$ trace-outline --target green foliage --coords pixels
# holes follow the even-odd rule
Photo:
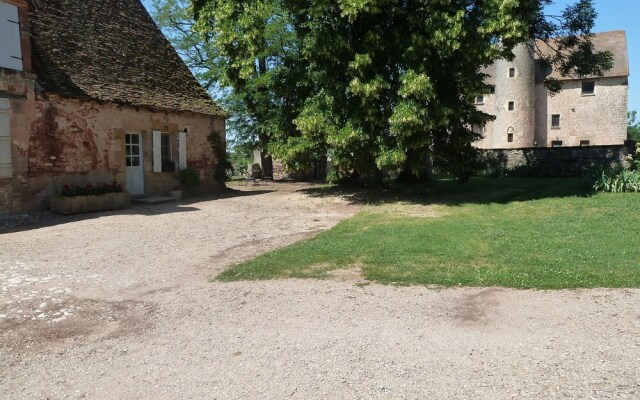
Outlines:
[[[199,171],[193,168],[186,168],[179,171],[178,174],[181,185],[185,190],[192,190],[200,186],[200,176]]]
[[[354,217],[315,237],[237,265],[221,274],[218,279],[226,281],[276,279],[289,277],[308,278],[328,278],[333,270],[358,268],[365,279],[385,284],[407,284],[457,286],[501,286],[521,288],[555,289],[585,287],[640,287],[640,247],[636,245],[640,235],[640,213],[629,212],[637,207],[637,197],[633,194],[582,196],[582,182],[578,179],[506,179],[472,179],[469,185],[460,186],[453,182],[434,181],[423,194],[394,192]]]
[[[628,127],[628,139],[633,140],[640,142],[640,121],[637,120],[637,111],[634,110],[627,113]]]
[[[640,192],[640,144],[637,144],[635,152],[628,157],[627,164],[621,168],[615,168],[598,166],[594,168],[589,177],[589,182],[593,190],[597,192],[609,192],[614,193],[633,192],[637,193]]]
[[[214,167],[214,180],[219,183],[224,183],[226,180],[226,173],[227,169],[231,168],[231,164],[227,158],[227,154],[225,141],[218,132],[214,130],[208,137],[208,139],[212,147],[216,161]]]
[[[228,158],[231,163],[231,166],[235,175],[246,175],[249,169],[249,167],[253,162],[253,155],[252,146],[245,144],[240,144],[233,147],[232,151],[228,154]]]
[[[217,42],[214,37],[202,34],[194,28],[193,9],[190,0],[152,0],[153,7],[151,13],[153,18],[181,57],[200,82],[229,114],[226,130],[227,134],[227,143],[231,149],[241,145],[252,147],[257,145],[261,131],[259,127],[258,116],[249,110],[249,104],[254,104],[259,102],[252,98],[253,94],[246,87],[240,95],[231,89],[225,73],[226,59],[220,51]]]
[[[472,142],[480,137],[469,128],[484,124],[493,117],[477,110],[470,99],[488,91],[481,69],[499,58],[513,58],[513,46],[539,38],[550,43],[553,37],[563,36],[552,44],[557,51],[547,52],[534,48],[544,60],[564,73],[579,76],[598,74],[611,67],[611,54],[594,52],[590,33],[596,13],[590,0],[580,0],[559,18],[544,16],[543,9],[551,0],[506,1],[502,0],[414,0],[404,1],[372,0],[314,0],[307,2],[288,0],[194,0],[198,31],[218,51],[219,79],[240,97],[258,132],[261,147],[269,141],[268,150],[295,170],[315,159],[330,155],[337,176],[373,183],[379,182],[387,172],[421,175],[425,168],[425,159],[429,159],[439,171],[467,179],[478,165]]]

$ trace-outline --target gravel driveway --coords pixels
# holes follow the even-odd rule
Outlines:
[[[73,217],[41,215],[37,225],[10,228],[0,236],[0,399],[308,399],[431,398],[488,399],[527,398],[640,398],[640,290],[523,291],[492,288],[435,289],[368,284],[352,273],[336,274],[332,280],[287,280],[227,283],[209,282],[210,278],[233,263],[310,236],[357,212],[357,208],[338,198],[311,198],[299,191],[300,185],[274,185],[245,188],[221,197]]]

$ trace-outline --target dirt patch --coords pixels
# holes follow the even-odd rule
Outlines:
[[[504,289],[500,288],[489,288],[481,291],[465,295],[458,306],[455,309],[454,315],[465,324],[487,324],[496,317],[498,307],[500,303],[499,298],[504,293]]]
[[[399,203],[391,203],[369,208],[371,212],[389,214],[393,215],[420,218],[437,218],[449,215],[449,213],[445,211],[442,206],[426,205],[414,204],[398,202]]]
[[[362,270],[361,266],[350,266],[352,267],[341,269],[334,269],[327,272],[327,273],[332,279],[343,282],[347,282],[357,284],[363,284],[368,282],[363,276]]]
[[[38,350],[53,346],[58,346],[81,340],[101,338],[113,338],[133,333],[139,333],[151,327],[156,308],[154,303],[130,300],[116,301],[110,301],[91,299],[81,299],[70,296],[51,304],[21,303],[25,313],[0,320],[0,348],[5,348],[9,351]]]

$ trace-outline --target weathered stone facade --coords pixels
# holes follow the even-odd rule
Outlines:
[[[593,41],[597,49],[611,51],[614,57],[614,68],[602,77],[587,77],[580,79],[560,76],[555,70],[551,75],[560,81],[562,88],[558,94],[550,95],[543,83],[544,74],[524,44],[515,48],[513,61],[500,60],[485,71],[489,76],[486,83],[495,87],[495,93],[486,93],[476,105],[483,112],[496,116],[495,121],[489,121],[484,128],[475,127],[484,137],[475,144],[480,149],[500,149],[536,147],[622,145],[626,139],[626,118],[628,98],[628,66],[625,34],[621,31],[596,34]],[[593,93],[583,93],[582,82],[594,82],[595,88]],[[551,119],[555,114],[556,124]],[[511,101],[512,109],[508,109]]]
[[[52,197],[65,185],[83,185],[114,181],[126,188],[128,171],[126,162],[125,135],[135,133],[141,138],[143,193],[147,195],[165,194],[179,186],[178,172],[158,172],[159,144],[153,137],[153,131],[168,138],[165,149],[169,149],[170,162],[176,162],[183,156],[181,166],[198,170],[201,184],[197,191],[211,191],[223,189],[225,184],[213,181],[217,160],[208,136],[212,133],[219,134],[224,144],[226,115],[203,91],[153,23],[138,0],[119,0],[120,11],[128,9],[131,26],[143,26],[155,42],[146,44],[163,52],[164,60],[169,58],[180,81],[171,84],[182,85],[180,94],[167,93],[161,82],[166,68],[159,71],[136,72],[142,74],[122,82],[111,82],[102,77],[91,75],[75,76],[76,71],[56,69],[63,61],[72,66],[73,59],[55,60],[58,65],[42,64],[51,58],[48,54],[58,54],[56,48],[48,48],[59,38],[46,22],[55,16],[46,13],[58,11],[54,3],[42,0],[34,10],[26,1],[11,2],[19,10],[22,57],[22,71],[0,67],[0,99],[4,116],[8,115],[8,123],[0,124],[4,136],[7,124],[10,137],[10,173],[0,176],[0,213],[46,210]],[[101,21],[100,15],[91,13],[96,10],[113,10],[109,4],[101,6],[70,0],[63,6],[84,11]],[[102,50],[89,47],[97,40],[82,37],[77,40],[88,40],[85,48],[75,42],[79,56],[88,58]],[[113,59],[112,67],[126,73],[128,60]],[[39,49],[39,65],[32,65],[32,48]],[[66,81],[56,81],[51,74],[52,69],[65,76]],[[105,97],[117,90],[119,94],[118,102]],[[82,95],[65,92],[66,88],[82,91]],[[32,22],[37,22],[38,29],[31,30]],[[79,74],[87,73],[78,64]],[[117,46],[119,42],[114,37],[112,46]],[[101,92],[89,93],[99,86]],[[183,137],[184,143],[178,144],[178,137]],[[42,40],[32,47],[32,40]],[[159,107],[166,98],[166,108]],[[156,80],[143,86],[145,80]],[[44,39],[43,29],[50,38]]]
[[[9,97],[13,177],[0,179],[0,209],[4,211],[26,211],[46,209],[50,198],[66,184],[81,185],[115,181],[125,186],[126,177],[124,133],[141,133],[143,154],[144,186],[145,195],[165,194],[179,185],[177,172],[153,172],[153,157],[152,134],[153,130],[170,133],[171,141],[177,141],[177,133],[187,131],[187,167],[199,170],[203,189],[216,190],[224,187],[213,180],[215,156],[207,137],[212,132],[217,132],[224,139],[224,118],[186,112],[156,111],[128,106],[67,99],[54,96],[36,96],[33,90],[33,79],[19,79],[20,74],[11,74],[12,88],[17,90],[16,95]],[[6,76],[0,73],[0,97],[8,95]],[[178,160],[178,145],[172,145],[172,160]]]

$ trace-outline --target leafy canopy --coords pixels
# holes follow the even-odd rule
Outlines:
[[[480,137],[469,128],[484,124],[492,117],[477,110],[470,101],[474,96],[489,91],[480,69],[500,58],[511,59],[514,46],[525,42],[546,63],[559,69],[563,74],[598,75],[611,66],[611,54],[594,51],[590,34],[596,14],[591,0],[580,0],[559,16],[544,16],[544,7],[550,0],[193,0],[197,30],[216,53],[217,76],[221,83],[232,87],[235,95],[241,98],[258,131],[269,143],[269,151],[292,167],[303,166],[310,160],[329,155],[339,176],[363,179],[367,182],[378,182],[386,171],[415,177],[424,170],[429,158],[438,169],[466,179],[474,170],[476,151],[471,144]],[[558,84],[550,80],[547,87],[558,90]],[[546,43],[544,50],[535,44]]]
[[[628,127],[628,138],[636,141],[640,142],[640,122],[637,118],[637,111],[634,110],[627,113]]]

